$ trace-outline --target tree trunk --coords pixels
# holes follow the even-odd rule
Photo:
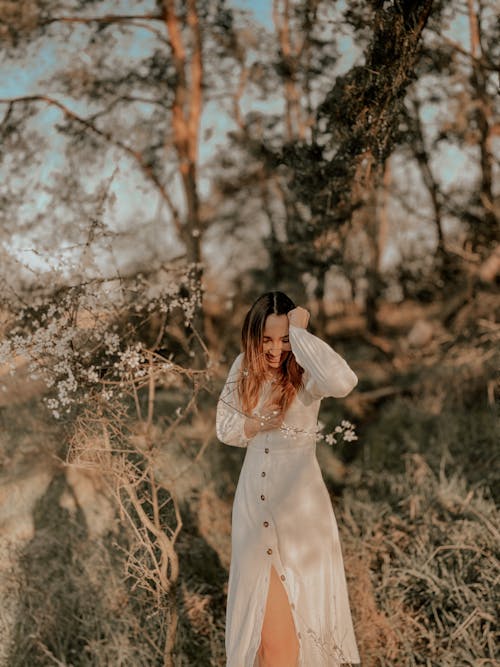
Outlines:
[[[194,289],[198,290],[200,306],[195,312],[190,330],[190,342],[194,342],[195,363],[200,364],[203,351],[201,340],[205,336],[201,288],[203,276],[201,261],[201,249],[202,227],[197,179],[198,145],[202,103],[203,70],[201,34],[196,4],[196,0],[187,0],[187,13],[186,20],[191,35],[192,51],[189,63],[189,77],[187,72],[188,62],[180,24],[175,9],[175,0],[164,0],[166,25],[170,40],[176,75],[174,95],[172,128],[184,195],[186,213],[183,228],[183,240],[186,247],[187,261],[194,266],[192,275],[195,283]]]
[[[478,13],[474,10],[474,0],[468,0],[468,6],[470,33],[470,40],[472,59],[472,70],[471,83],[478,102],[475,108],[475,117],[479,133],[480,165],[481,165],[480,200],[483,210],[483,219],[475,224],[472,230],[472,250],[480,250],[484,256],[491,250],[492,244],[500,242],[500,231],[498,217],[494,207],[494,200],[492,188],[493,174],[493,158],[491,146],[491,135],[490,120],[493,114],[491,100],[487,90],[487,82],[485,74],[480,62],[482,56],[481,33]]]

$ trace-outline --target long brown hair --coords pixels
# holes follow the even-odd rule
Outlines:
[[[284,292],[272,291],[264,294],[257,299],[245,316],[241,334],[241,339],[243,355],[238,382],[238,392],[242,409],[249,414],[257,405],[260,389],[266,376],[267,366],[263,353],[263,335],[266,319],[270,314],[283,315],[296,307],[294,303]],[[302,385],[303,368],[298,364],[292,352],[289,352],[281,364],[273,392],[276,402],[284,413],[290,405],[297,392]]]

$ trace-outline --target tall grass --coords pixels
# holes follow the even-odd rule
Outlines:
[[[356,487],[345,491],[342,516],[347,564],[353,590],[353,611],[358,623],[358,634],[364,666],[398,665],[440,667],[498,665],[500,640],[498,624],[500,592],[500,536],[498,528],[498,511],[487,490],[479,486],[471,487],[462,476],[453,471],[453,466],[443,464],[436,473],[420,454],[406,454],[404,458],[404,469],[400,472],[365,472]]]

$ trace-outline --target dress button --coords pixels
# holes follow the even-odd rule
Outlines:
[[[260,496],[261,500],[265,500],[265,495],[263,494]]]
[[[290,603],[292,604],[290,605],[293,610],[295,607],[294,603]]]
[[[269,453],[269,449],[267,446],[265,449],[265,453]]]
[[[300,640],[301,636],[301,633],[299,632],[298,631],[297,636]]]
[[[270,526],[269,525],[269,523],[267,520],[263,522],[263,525],[266,527]]]
[[[281,580],[285,580],[286,576],[285,578],[285,575],[281,575]]]
[[[267,549],[267,554],[272,554],[272,549],[270,548]]]
[[[263,470],[261,473],[262,478],[263,476],[264,478],[266,474]]]

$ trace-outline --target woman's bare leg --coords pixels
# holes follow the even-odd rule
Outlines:
[[[295,626],[286,591],[273,565],[271,564],[269,589],[264,616],[261,637],[261,643],[258,650],[259,660],[259,667],[296,667],[299,650],[299,643],[296,634]]]

